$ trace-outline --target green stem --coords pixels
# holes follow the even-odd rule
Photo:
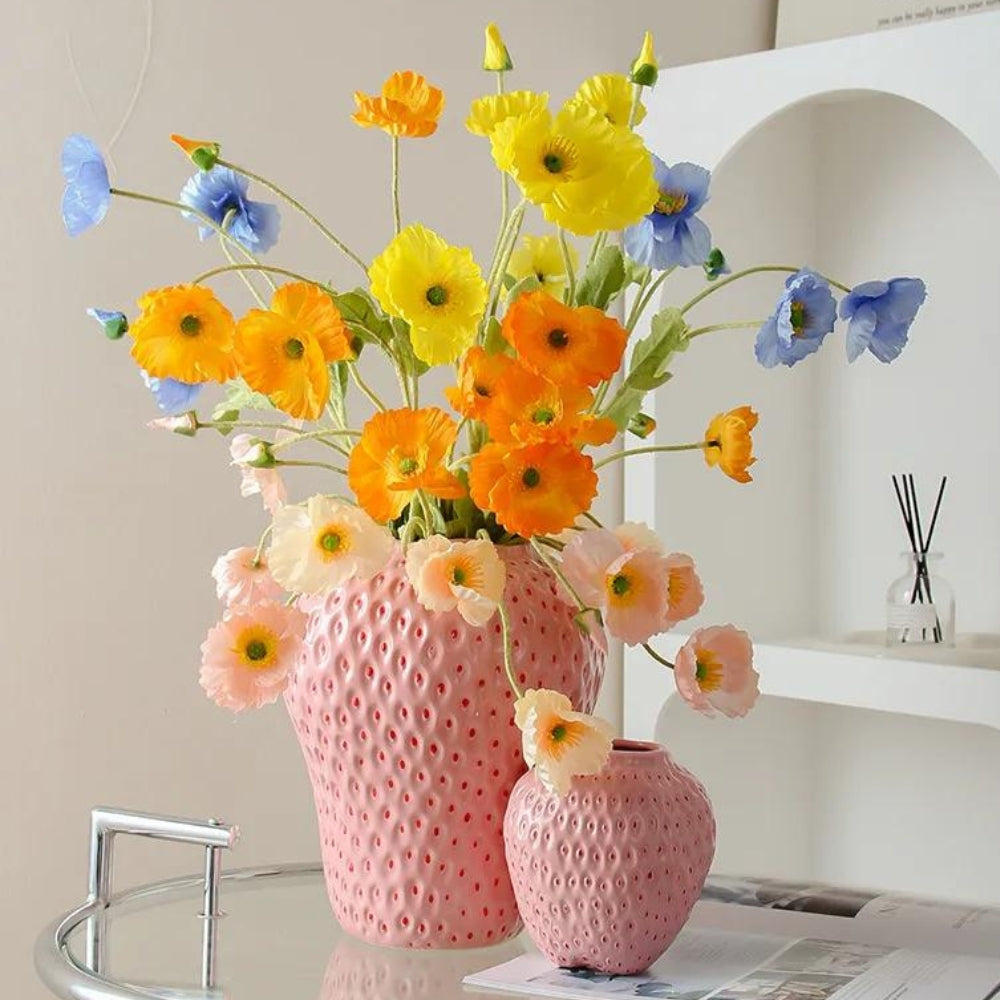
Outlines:
[[[697,304],[721,289],[737,281],[754,274],[774,272],[795,274],[802,268],[796,266],[784,265],[761,265],[739,271],[718,280],[688,301],[681,309],[682,314],[686,313]],[[834,280],[824,275],[819,275],[827,282],[845,293],[852,291],[849,286]]]
[[[605,245],[608,235],[607,231],[600,231],[594,237],[588,257],[587,262],[587,268],[595,261],[600,251]]]
[[[672,670],[676,667],[674,664],[655,651],[648,643],[643,643],[642,648],[656,661]]]
[[[513,671],[510,626],[508,613],[501,600],[496,607],[501,623],[504,667],[506,676],[516,700],[520,700],[524,696]]]
[[[501,233],[506,225],[509,212],[509,176],[506,171],[501,171]],[[504,95],[504,70],[497,72],[497,87],[498,95]]]
[[[361,376],[359,372],[356,364],[349,364],[349,370],[350,374],[356,385],[359,389],[370,401],[378,410],[386,411],[387,407]]]
[[[242,421],[238,420],[232,421],[202,421],[198,419],[197,424],[197,429],[224,429],[243,428],[256,429],[279,430],[295,434],[301,433],[297,428],[291,427],[286,424],[262,421]]]
[[[489,320],[495,313],[498,306],[506,268],[515,247],[527,205],[527,201],[522,201],[512,212],[501,241],[500,251],[491,270],[491,274],[488,284],[488,296],[489,308],[484,315],[480,333],[484,334]]]
[[[634,130],[638,113],[641,98],[642,86],[639,84],[633,84],[633,95],[628,124],[629,131]]]
[[[346,469],[327,463],[314,461],[298,460],[277,460],[275,464],[278,467],[312,467],[325,469],[336,472],[345,476],[348,474]]]
[[[218,275],[230,272],[244,272],[249,271],[267,274],[278,274],[295,280],[314,285],[327,291],[328,287],[323,283],[290,270],[281,267],[257,264],[244,264],[234,263],[226,266],[220,266],[201,273],[192,279],[192,283],[198,284]]]
[[[625,450],[614,453],[593,465],[595,470],[599,469],[615,461],[637,455],[661,452],[677,452],[701,450],[711,446],[711,442],[705,441],[701,441],[693,443],[680,445],[652,446]]]
[[[394,235],[399,235],[401,228],[401,223],[399,201],[399,137],[394,134],[391,138],[392,158],[392,177],[391,188]]]
[[[267,540],[273,530],[273,522],[265,529],[260,538],[252,565],[255,569],[260,566],[262,561],[264,547]]]
[[[723,330],[755,328],[761,327],[766,320],[757,320],[753,321],[744,321],[716,324],[700,327],[689,331],[687,335],[687,340],[712,332]]]
[[[364,260],[354,252],[303,205],[274,183],[259,175],[225,160],[219,159],[217,164],[228,168],[258,183],[282,199],[301,214],[325,236],[338,250],[356,264],[367,276],[368,267]]]
[[[575,302],[576,278],[572,263],[569,246],[565,231],[561,226],[558,230],[558,236],[560,247],[562,254],[567,281],[567,291],[566,302],[571,305]]]
[[[253,298],[261,309],[267,309],[266,302],[254,284],[246,273],[240,271],[239,276]],[[220,247],[224,256],[231,265],[235,264],[235,257],[229,245],[225,241],[220,241]]]
[[[342,446],[332,441],[325,440],[329,437],[361,437],[360,432],[348,430],[324,429],[310,432],[304,432],[293,438],[274,443],[271,447],[272,452],[275,453],[285,448],[305,441],[314,440],[336,450],[348,458],[349,452]]]
[[[541,560],[557,578],[574,600],[579,610],[584,610],[587,606],[565,575],[561,568],[551,560],[540,544],[538,539],[533,537],[530,541],[531,545]]]
[[[663,283],[674,271],[676,267],[671,267],[661,272],[658,276],[637,298],[630,313],[626,326],[626,330],[631,333],[645,311],[656,292]]]
[[[583,516],[598,528],[604,529],[602,522],[588,511],[583,512]]]

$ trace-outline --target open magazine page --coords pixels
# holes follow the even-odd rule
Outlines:
[[[693,917],[695,924],[760,933],[834,938],[840,940],[987,956],[1000,956],[1000,909],[913,897],[895,893],[883,893],[810,883],[746,877],[712,876],[707,881]]]
[[[662,998],[666,1000],[911,1000],[986,1000],[1000,993],[1000,958],[962,956],[812,938],[793,940],[688,926],[662,958],[645,973],[634,976],[614,976],[582,970],[555,969],[536,952],[466,978],[466,985],[545,997],[590,1000],[626,998]]]

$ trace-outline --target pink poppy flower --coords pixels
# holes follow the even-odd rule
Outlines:
[[[216,584],[218,597],[230,607],[254,605],[266,601],[280,601],[284,592],[271,575],[263,552],[258,560],[256,549],[249,547],[240,547],[233,549],[218,558],[211,572]]]
[[[752,708],[759,694],[759,676],[753,666],[753,647],[749,634],[730,625],[699,628],[678,652],[675,661],[674,675],[677,688],[682,697],[698,711],[711,716],[717,711],[731,718],[743,717]]]
[[[252,607],[232,609],[222,620],[210,630],[201,648],[203,656],[200,673],[200,684],[208,695],[220,706],[237,712],[247,708],[257,708],[275,701],[287,686],[289,672],[300,649],[307,618],[302,612],[273,602],[265,602]]]
[[[680,622],[689,619],[698,613],[704,603],[704,592],[693,561],[690,556],[678,552],[666,556],[667,574],[667,597],[666,628],[670,629]]]
[[[265,507],[272,516],[287,502],[287,490],[277,467],[259,467],[249,464],[259,459],[264,453],[265,445],[248,434],[238,434],[231,440],[230,451],[233,465],[238,466],[242,472],[241,495],[245,497],[260,494]]]

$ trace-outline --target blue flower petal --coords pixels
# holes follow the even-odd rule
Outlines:
[[[219,226],[225,224],[231,236],[249,251],[264,252],[272,247],[277,239],[279,227],[279,213],[275,206],[250,200],[246,197],[248,179],[229,168],[217,166],[208,171],[200,171],[187,181],[180,194],[180,201],[211,219]],[[215,231],[192,214],[184,213],[187,218],[199,222],[199,235],[203,241]]]
[[[877,312],[870,306],[864,305],[855,312],[848,327],[845,342],[848,361],[852,363],[870,347],[873,334],[877,324]]]
[[[825,337],[833,330],[836,320],[837,307],[828,283],[819,275],[807,269],[803,269],[788,278],[785,291],[774,312],[758,333],[755,350],[758,361],[765,367],[773,367],[779,363],[790,367],[819,350]]]
[[[203,387],[202,384],[190,384],[171,378],[157,378],[149,376],[147,372],[140,371],[143,380],[154,396],[160,410],[169,415],[174,415],[188,411],[192,409]]]
[[[849,321],[847,337],[847,352],[849,361],[854,362],[867,348],[880,362],[889,363],[897,358],[908,341],[909,328],[926,297],[926,286],[920,278],[895,278],[888,281],[869,281],[854,287],[841,303],[840,317]]]
[[[69,235],[76,236],[97,224],[104,218],[111,201],[110,183],[106,165],[99,149],[93,141],[82,135],[71,135],[64,141],[61,157],[61,168],[66,181],[61,208],[63,221]]]

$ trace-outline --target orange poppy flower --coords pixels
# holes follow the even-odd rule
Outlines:
[[[598,481],[591,458],[567,443],[541,442],[511,447],[506,444],[494,443],[486,445],[471,461],[469,477],[471,498],[480,508],[494,512],[499,522],[509,531],[527,537],[538,534],[558,532],[572,525],[577,516],[589,508],[597,492]]]
[[[507,311],[502,324],[502,333],[515,349],[520,360],[528,367],[559,385],[573,383],[594,386],[611,377],[619,368],[627,339],[627,333],[618,321],[592,306],[569,307],[542,290],[520,295]]]
[[[457,386],[449,387],[444,390],[445,395],[452,407],[464,417],[485,421],[494,399],[499,381],[505,373],[512,369],[523,372],[523,368],[508,354],[488,354],[482,347],[474,346],[467,351],[459,365]]]
[[[486,418],[491,437],[496,442],[558,441],[579,446],[606,444],[616,436],[617,428],[613,421],[585,413],[593,401],[593,393],[584,386],[571,384],[560,386],[517,365],[516,369],[503,374],[496,385],[495,398]]]
[[[328,294],[315,285],[305,282],[294,282],[283,285],[274,292],[268,310],[253,309],[237,323],[235,349],[241,375],[252,389],[268,396],[277,408],[297,419],[316,420],[322,413],[329,398],[330,387],[328,363],[353,358],[349,336],[339,311]]]
[[[758,423],[758,414],[747,405],[724,413],[720,413],[713,418],[705,432],[706,447],[704,451],[705,460],[710,467],[718,466],[726,475],[741,483],[751,482],[752,477],[747,470],[757,460],[752,454],[753,443],[751,433]]]
[[[459,479],[445,468],[445,460],[457,434],[457,423],[436,406],[417,410],[405,408],[376,413],[363,427],[362,436],[352,451],[348,466],[348,481],[360,504],[374,520],[385,523],[397,518],[419,489],[442,499],[459,499],[467,492]]]
[[[444,96],[441,90],[429,84],[426,78],[412,71],[395,72],[387,79],[378,95],[367,95],[359,91],[354,93],[358,109],[351,118],[362,127],[378,127],[394,137],[427,137],[435,131],[444,106]]]

